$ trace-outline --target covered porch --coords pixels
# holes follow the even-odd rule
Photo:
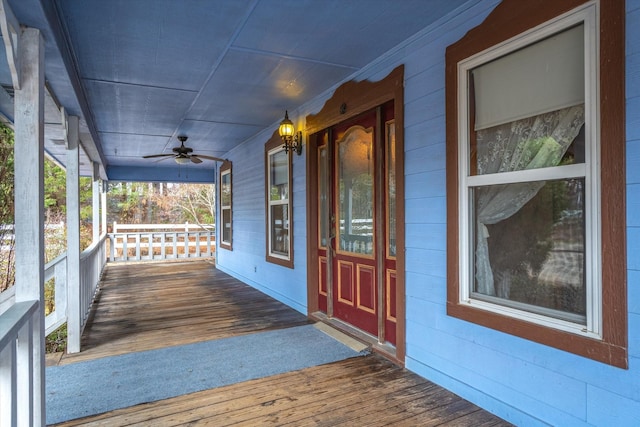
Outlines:
[[[502,420],[453,394],[365,349],[340,360],[238,382],[169,398],[121,408],[55,424],[63,426],[96,425],[184,425],[196,422],[208,425],[402,425],[509,425]],[[82,341],[80,353],[48,356],[47,379],[50,384],[57,368],[125,355],[190,345],[197,343],[288,330],[311,325],[307,317],[218,270],[207,260],[107,264]],[[328,331],[337,339],[358,349],[360,343],[340,333]],[[95,383],[95,393],[105,398],[114,391]],[[58,409],[47,402],[48,419]],[[211,354],[211,359],[221,358],[221,354]],[[47,400],[51,399],[51,390],[47,389]]]
[[[0,165],[13,164],[13,213],[15,280],[11,293],[0,293],[0,427],[46,425],[54,370],[138,358],[138,371],[113,371],[89,382],[83,374],[59,377],[77,379],[86,397],[119,396],[124,404],[59,421],[119,425],[223,424],[474,425],[502,423],[477,407],[518,425],[640,425],[640,215],[640,2],[617,0],[401,0],[135,0],[0,0],[0,121],[14,131],[13,157]],[[203,242],[185,230],[184,240],[157,236],[156,229],[132,239],[109,233],[105,217],[105,188],[132,182],[215,185],[215,213]],[[123,395],[144,386],[163,392],[197,371],[207,374],[226,363],[274,354],[287,370],[136,401]],[[66,169],[66,254],[52,267],[45,262],[45,154]],[[325,323],[372,347],[365,355],[346,346],[346,356],[295,367],[288,351],[297,347],[313,357],[326,353],[318,342],[344,345],[314,326]],[[80,177],[92,177],[92,243],[88,251],[81,251]],[[218,349],[200,357],[202,346],[289,334],[304,331],[289,341],[266,340],[220,359]],[[68,348],[46,368],[45,337],[55,325],[67,322]],[[59,273],[66,285],[56,296],[56,318],[45,318],[45,285]],[[163,264],[155,257],[191,253],[192,242],[196,253],[215,253],[215,264],[184,258]],[[136,263],[117,265],[109,247],[135,252]],[[504,203],[485,205],[501,187],[519,191],[498,193]],[[104,385],[105,379],[134,381],[131,387]],[[174,373],[160,383],[149,372]],[[198,369],[178,371],[194,362],[209,362]],[[205,375],[186,383],[198,386],[210,379]],[[242,368],[272,365],[264,362],[242,363]]]

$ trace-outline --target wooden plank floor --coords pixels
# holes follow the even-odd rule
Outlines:
[[[377,355],[369,355],[154,402],[64,423],[57,426],[177,426],[194,425],[285,426],[418,426],[505,426],[509,424],[451,393]],[[292,326],[308,323],[306,317],[215,269],[208,262],[200,262],[109,265],[105,274],[99,302],[83,338],[83,353],[63,357],[61,363],[68,363],[100,357]]]
[[[60,364],[114,355],[198,342],[256,332],[295,326],[310,323],[305,316],[215,268],[210,261],[184,261],[180,262],[108,264],[104,273],[100,292],[81,341],[81,353],[62,356]]]

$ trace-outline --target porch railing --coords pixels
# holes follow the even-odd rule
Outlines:
[[[26,301],[13,304],[10,308],[0,315],[0,409],[0,426],[27,425],[35,425],[43,423],[41,409],[42,402],[37,402],[33,399],[43,395],[37,391],[41,385],[42,379],[38,373],[42,372],[42,353],[38,350],[41,345],[40,340],[39,305],[38,301]]]
[[[188,223],[179,225],[167,224],[121,224],[113,223],[113,232],[109,234],[110,246],[109,262],[130,261],[161,260],[184,258],[201,258],[214,256],[215,248],[215,226],[211,225],[202,226]]]
[[[45,283],[54,279],[54,297],[53,310],[45,318],[45,335],[48,335],[66,322],[67,304],[67,296],[66,253],[64,253],[45,265]],[[12,307],[15,303],[15,287],[13,286],[0,293],[0,314],[4,313]]]
[[[99,241],[95,242],[80,255],[80,303],[81,305],[79,314],[80,318],[80,335],[84,330],[95,295],[97,291],[103,269],[107,262],[106,251],[107,234],[104,234]]]
[[[80,334],[85,327],[102,272],[107,260],[107,240],[111,244],[112,259],[119,242],[122,252],[121,258],[129,258],[127,248],[131,237],[137,242],[135,258],[143,260],[142,241],[147,238],[148,258],[157,259],[212,256],[214,249],[214,230],[190,231],[191,226],[180,225],[180,229],[185,231],[143,232],[120,232],[104,235],[80,255],[80,313],[70,313],[67,303],[67,254],[62,255],[45,265],[45,281],[54,280],[55,294],[55,303],[54,308],[45,319],[45,335],[50,334],[72,316],[78,315],[80,319]],[[39,413],[42,403],[35,401],[40,394],[37,390],[42,380],[38,374],[43,369],[41,355],[45,348],[40,348],[40,322],[43,309],[38,301],[28,301],[16,302],[14,287],[0,293],[0,409],[0,425],[28,425],[39,424],[43,415]],[[155,248],[159,248],[161,258],[154,254]]]
[[[53,279],[54,293],[53,309],[45,318],[45,335],[49,335],[57,329],[67,321],[67,256],[65,252],[45,265],[45,284]]]
[[[0,293],[0,315],[8,310],[12,306],[15,304],[15,288],[13,286]]]
[[[0,293],[0,426],[27,425],[36,425],[43,424],[43,414],[39,413],[42,403],[33,400],[44,397],[37,391],[42,381],[38,374],[43,369],[41,356],[45,349],[40,347],[40,325],[42,309],[37,301],[15,302],[15,287]],[[103,235],[99,241],[94,243],[80,255],[80,311],[76,314],[80,317],[81,331],[84,329],[102,271],[106,263],[106,246],[107,236]],[[55,280],[55,302],[54,309],[45,319],[45,335],[49,334],[63,324],[72,313],[68,313],[67,300],[67,257],[65,253],[45,265],[45,281]]]

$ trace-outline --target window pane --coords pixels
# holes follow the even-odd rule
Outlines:
[[[337,218],[339,222],[339,250],[369,255],[373,254],[373,156],[372,152],[373,136],[372,130],[366,130],[360,127],[353,127],[348,130],[342,139],[338,141],[338,176],[339,206]]]
[[[289,256],[289,231],[288,208],[288,204],[280,204],[278,205],[272,205],[270,208],[271,213],[270,217],[271,225],[270,223],[271,235],[271,253],[276,255]]]
[[[226,243],[231,243],[231,209],[227,208],[223,208],[222,211],[222,241]]]
[[[221,177],[221,204],[224,206],[231,206],[231,173],[223,173]]]
[[[478,187],[472,190],[475,231],[473,294],[475,298],[489,297],[494,302],[521,309],[575,322],[585,323],[586,308],[585,279],[585,237],[584,178]]]
[[[395,147],[396,140],[395,137],[395,123],[391,122],[387,124],[386,146],[387,178],[387,233],[388,237],[387,248],[387,252],[388,256],[396,256],[396,170]]]
[[[470,175],[477,175],[525,170],[579,163],[583,163],[585,158],[584,120],[584,104],[554,111],[485,129],[476,132],[470,143],[471,163]]]
[[[288,181],[289,177],[288,168],[288,158],[284,151],[282,150],[269,155],[270,173],[270,200],[284,200],[288,199]]]

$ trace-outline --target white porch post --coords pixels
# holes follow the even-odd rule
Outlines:
[[[92,238],[92,243],[98,242],[100,235],[100,192],[99,169],[99,165],[94,162],[93,164],[92,187],[92,227],[93,231]]]
[[[28,362],[20,357],[18,368],[22,373],[21,378],[31,378],[28,371],[33,360],[33,381],[18,383],[17,412],[23,417],[31,413],[30,408],[33,404],[33,420],[20,420],[20,425],[45,425],[45,375],[44,310],[43,306],[44,294],[44,46],[40,31],[33,28],[25,28],[22,32],[18,49],[20,68],[20,89],[15,91],[15,226],[16,243],[15,262],[16,267],[15,294],[16,302],[38,300],[39,304],[38,314],[34,322],[33,359],[27,358]],[[18,341],[18,354],[28,351],[29,340]]]
[[[67,294],[68,300],[67,307],[68,311],[67,322],[67,353],[76,353],[80,351],[81,319],[80,270],[80,216],[79,183],[79,119],[75,116],[68,116],[66,182],[67,220]]]
[[[102,181],[101,190],[101,227],[102,233],[107,233],[107,193],[108,187],[106,181]]]

